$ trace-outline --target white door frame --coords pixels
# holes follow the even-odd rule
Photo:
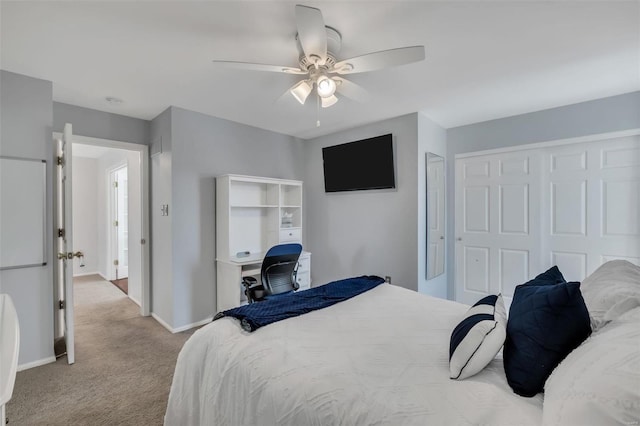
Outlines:
[[[144,243],[136,244],[140,247],[141,269],[141,297],[140,312],[142,316],[150,316],[150,294],[149,241],[149,160],[148,150],[150,148],[146,145],[104,139],[84,136],[74,135],[73,142],[82,144],[140,152],[140,193],[136,196],[140,196],[141,202],[140,217],[141,229],[141,236]],[[54,132],[54,138],[61,138],[61,133]],[[129,246],[131,251],[133,246]]]

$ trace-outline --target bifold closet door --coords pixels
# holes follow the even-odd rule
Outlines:
[[[515,287],[554,265],[558,266],[568,281],[581,281],[608,260],[623,259],[640,265],[640,135],[588,141],[534,149],[456,158],[455,210],[456,230],[456,300],[472,305],[484,295],[502,292],[508,304]]]
[[[535,202],[540,199],[540,153],[535,151],[512,152],[456,159],[456,233],[455,237],[456,263],[456,300],[471,305],[487,294],[502,293],[508,304],[513,294],[515,286],[528,280],[540,262],[540,220]]]
[[[544,233],[542,267],[557,265],[569,281],[581,281],[603,263],[613,259],[625,259],[640,265],[640,135],[585,143],[567,145],[545,149],[542,174],[545,178],[545,195],[541,201],[543,234]]]

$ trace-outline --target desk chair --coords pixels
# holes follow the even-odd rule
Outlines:
[[[16,376],[19,347],[20,336],[18,320],[16,311],[11,299],[8,294],[0,294],[0,421],[0,425],[4,426],[6,422],[5,404],[11,399]]]
[[[287,293],[297,290],[299,286],[296,280],[298,261],[303,247],[299,244],[294,243],[277,245],[268,250],[263,260],[261,268],[261,280],[262,284],[258,284],[256,279],[252,277],[244,277],[242,282],[245,289],[245,294],[249,303],[265,300],[271,296]]]

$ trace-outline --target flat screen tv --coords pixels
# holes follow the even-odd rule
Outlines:
[[[333,192],[395,188],[395,179],[392,134],[387,134],[381,136],[323,148],[323,159],[325,192]]]

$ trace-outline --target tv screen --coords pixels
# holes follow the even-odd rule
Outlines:
[[[392,134],[387,134],[381,136],[323,148],[324,178],[326,192],[334,192],[360,190],[395,188],[395,181],[393,151]]]

